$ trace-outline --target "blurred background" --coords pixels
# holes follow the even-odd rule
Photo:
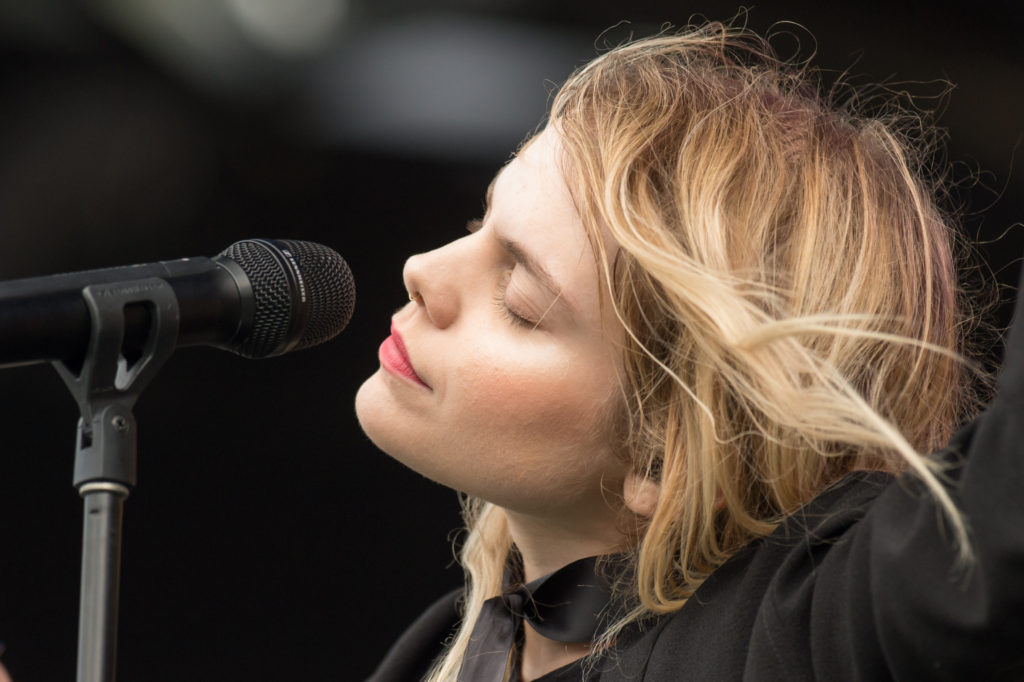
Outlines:
[[[120,680],[359,680],[369,673],[397,635],[430,601],[462,580],[450,548],[459,524],[456,494],[410,473],[371,446],[356,424],[351,397],[375,366],[392,310],[406,301],[400,274],[405,257],[460,235],[468,218],[478,217],[489,178],[543,116],[552,88],[606,44],[698,18],[729,19],[741,8],[729,2],[478,0],[32,0],[0,0],[0,279],[214,254],[243,237],[285,237],[321,242],[344,254],[355,275],[359,300],[349,330],[322,347],[256,362],[211,349],[180,349],[138,401],[140,483],[126,503],[118,675]],[[750,8],[746,21],[753,29],[786,31],[778,46],[836,72],[849,69],[858,82],[889,80],[924,98],[948,132],[948,156],[959,178],[964,229],[1000,282],[1015,284],[1022,241],[1013,226],[1024,217],[1024,177],[1018,157],[1024,128],[1024,58],[1021,54],[1018,2],[847,2],[784,0]],[[15,682],[72,680],[75,671],[82,504],[71,484],[77,406],[51,366],[36,365],[0,370],[0,429],[0,641]],[[1005,323],[1006,304],[996,309],[995,323]]]

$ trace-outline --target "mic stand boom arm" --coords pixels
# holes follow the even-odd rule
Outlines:
[[[83,500],[84,510],[77,682],[114,682],[115,675],[123,502],[137,479],[137,429],[132,409],[143,388],[175,350],[180,318],[178,300],[170,283],[157,277],[130,281],[88,285],[81,290],[92,320],[88,348],[80,368],[69,368],[61,361],[52,362],[78,403],[81,415],[78,426],[73,482]],[[124,357],[125,309],[142,307],[150,322],[148,336],[138,357]]]

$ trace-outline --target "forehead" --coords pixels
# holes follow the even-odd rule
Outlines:
[[[549,127],[530,141],[496,176],[488,192],[488,213],[498,237],[516,242],[542,263],[562,285],[573,300],[586,296],[591,289],[596,296],[597,281],[594,255],[584,227],[563,174],[561,141],[556,131]]]

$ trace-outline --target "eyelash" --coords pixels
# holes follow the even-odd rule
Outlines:
[[[511,270],[503,276],[493,300],[496,307],[503,317],[511,323],[517,326],[530,329],[536,329],[539,323],[529,319],[517,313],[508,306],[505,296],[507,289],[511,279]],[[483,222],[481,219],[474,219],[467,222],[466,228],[468,232],[474,233],[482,228]]]
[[[536,329],[539,323],[529,319],[517,313],[508,306],[505,295],[511,279],[511,272],[508,272],[502,279],[500,283],[494,299],[495,305],[504,318],[514,325],[529,329]]]

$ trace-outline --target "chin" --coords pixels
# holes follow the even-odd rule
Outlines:
[[[383,394],[384,390],[381,379],[379,375],[382,370],[378,371],[365,380],[356,393],[354,406],[358,422],[365,433],[376,446],[385,452],[389,452],[388,448],[385,443],[389,431],[393,431],[396,420],[394,406],[388,406]]]
[[[403,409],[402,405],[396,401],[386,380],[381,374],[385,370],[379,370],[365,380],[356,393],[354,406],[358,422],[363,431],[376,447],[409,468],[429,477],[431,476],[415,464],[414,450],[418,450],[414,444],[422,442],[423,434],[416,416]]]
[[[381,369],[376,374],[372,375],[360,386],[355,398],[355,410],[358,421],[363,431],[377,448],[411,470],[437,483],[455,489],[439,458],[427,454],[428,450],[424,445],[424,439],[429,439],[416,415],[403,410],[392,394],[385,377],[380,376]]]

